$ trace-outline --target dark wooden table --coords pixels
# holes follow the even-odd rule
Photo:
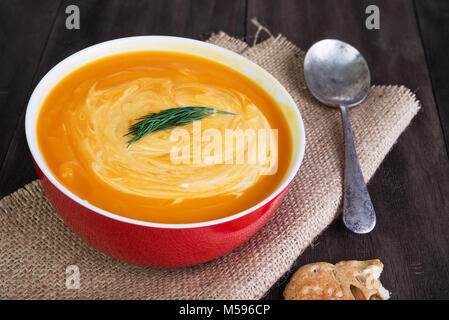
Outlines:
[[[99,42],[125,36],[154,34],[184,36],[204,40],[213,32],[221,30],[252,43],[256,29],[250,21],[254,16],[275,34],[282,33],[301,48],[306,49],[316,41],[325,38],[336,38],[350,43],[360,49],[370,65],[374,84],[404,84],[415,92],[422,104],[422,110],[399,140],[376,173],[369,186],[378,217],[377,227],[369,235],[355,235],[346,231],[340,220],[332,224],[297,260],[291,270],[266,293],[266,299],[280,299],[285,285],[292,271],[303,264],[319,261],[337,262],[341,260],[379,258],[384,262],[383,284],[393,292],[393,299],[449,299],[449,105],[449,1],[413,0],[296,0],[271,1],[267,0],[156,0],[152,1],[92,0],[17,1],[1,0],[0,8],[0,198],[14,191],[36,178],[24,134],[24,113],[30,94],[41,77],[55,64],[76,51]],[[80,30],[69,30],[65,28],[66,6],[74,4],[80,8],[81,21]],[[376,4],[380,10],[380,30],[368,30],[365,26],[366,6]]]

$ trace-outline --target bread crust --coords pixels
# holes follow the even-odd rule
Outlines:
[[[385,300],[389,298],[389,292],[383,288],[381,283],[378,279],[383,269],[383,265],[381,261],[377,259],[363,261],[341,261],[334,265],[329,263],[323,262],[314,263],[302,266],[294,274],[287,285],[284,292],[284,296],[286,300],[370,300],[374,299]]]

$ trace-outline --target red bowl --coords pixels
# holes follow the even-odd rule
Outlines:
[[[294,101],[280,83],[267,72],[247,59],[226,49],[203,42],[183,38],[159,36],[144,36],[118,39],[98,44],[80,51],[65,59],[48,72],[35,89],[28,104],[26,116],[26,132],[27,140],[38,174],[48,198],[57,212],[70,228],[90,245],[102,252],[116,258],[133,264],[156,267],[179,267],[193,265],[208,261],[226,254],[247,240],[264,225],[280,204],[300,166],[304,154],[305,144],[305,134],[302,120]],[[74,194],[60,183],[52,173],[42,156],[37,144],[36,125],[38,115],[45,99],[56,84],[73,71],[86,64],[106,56],[133,51],[153,51],[152,50],[181,52],[200,56],[224,64],[256,82],[277,101],[288,122],[294,144],[288,172],[276,190],[258,204],[242,212],[236,213],[230,212],[230,217],[197,223],[179,224],[154,223],[126,218],[94,206]]]

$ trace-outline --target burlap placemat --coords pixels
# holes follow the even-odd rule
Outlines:
[[[342,126],[339,111],[319,105],[307,90],[302,71],[304,52],[282,37],[271,38],[251,48],[241,41],[220,33],[210,37],[209,42],[222,46],[242,54],[264,68],[280,81],[294,98],[301,112],[305,125],[307,143],[305,157],[299,172],[281,206],[265,226],[247,242],[222,258],[198,266],[176,269],[153,269],[126,264],[97,252],[68,229],[52,208],[44,194],[39,182],[35,181],[0,201],[0,298],[125,299],[259,299],[289,268],[294,261],[319,233],[325,229],[337,215],[342,201],[343,162],[344,158]],[[399,136],[419,110],[419,104],[412,92],[402,86],[374,86],[362,107],[351,110],[351,117],[356,144],[364,176],[369,179]],[[70,265],[78,265],[80,273],[80,288],[73,290],[66,289],[66,268]]]

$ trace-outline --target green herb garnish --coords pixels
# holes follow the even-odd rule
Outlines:
[[[173,108],[163,110],[158,113],[151,113],[135,120],[138,121],[129,128],[128,132],[125,136],[132,137],[128,142],[128,147],[133,143],[139,140],[146,135],[153,132],[189,124],[195,121],[200,120],[214,114],[225,114],[236,115],[233,113],[218,110],[208,107],[189,106],[185,107]]]

